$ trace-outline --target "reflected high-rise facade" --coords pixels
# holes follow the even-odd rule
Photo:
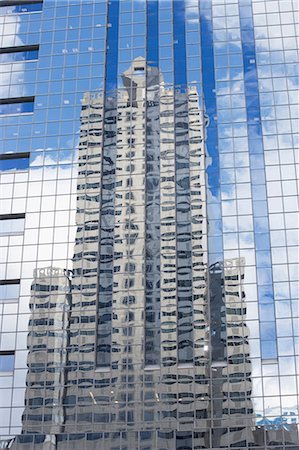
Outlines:
[[[243,287],[244,279],[244,267],[245,261],[240,258],[232,260],[226,260],[222,263],[217,263],[209,268],[211,301],[210,305],[211,317],[210,315],[212,356],[211,367],[211,378],[214,420],[216,426],[213,431],[213,446],[223,448],[240,445],[254,446],[253,427],[254,423],[253,408],[251,397],[252,391],[250,349],[248,340],[249,332],[246,322],[246,301]]]
[[[28,353],[27,361],[28,371],[26,381],[25,408],[22,420],[24,433],[34,433],[43,431],[49,434],[57,434],[63,432],[64,420],[65,397],[67,382],[69,342],[69,331],[71,288],[69,277],[65,270],[50,267],[43,269],[36,270],[34,281],[31,287],[31,301],[30,305],[32,313],[29,320],[27,341]]]
[[[82,378],[93,379],[95,384],[80,388],[75,381],[69,393],[89,400],[90,405],[78,404],[78,399],[69,411],[82,410],[82,426],[93,429],[99,423],[102,430],[150,429],[158,421],[166,428],[179,421],[184,425],[191,423],[197,418],[205,422],[207,418],[208,401],[193,400],[208,395],[208,387],[196,386],[195,377],[206,378],[207,355],[206,346],[208,340],[206,327],[207,293],[205,278],[206,274],[206,230],[204,164],[204,132],[203,115],[199,108],[197,91],[191,88],[185,93],[175,93],[173,89],[165,88],[162,74],[155,67],[147,66],[144,58],[138,57],[122,75],[123,87],[106,99],[105,110],[102,93],[94,97],[86,95],[82,106],[79,151],[79,174],[77,188],[77,229],[75,246],[72,297],[71,346],[78,349],[70,358],[70,363],[86,365]],[[73,422],[66,415],[66,429],[72,430]],[[188,121],[192,119],[192,128],[188,129]],[[95,403],[101,411],[95,414]],[[176,195],[176,185],[182,193]],[[72,372],[76,381],[78,373]],[[191,387],[185,388],[186,380]]]
[[[21,450],[175,450],[221,449],[298,450],[298,300],[297,201],[295,162],[296,92],[295,2],[264,0],[77,0],[20,0],[0,2],[0,117],[3,141],[0,153],[1,210],[0,215],[0,447]]]

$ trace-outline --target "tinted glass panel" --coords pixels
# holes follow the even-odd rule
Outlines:
[[[2,281],[0,285],[0,302],[11,301],[18,301],[20,288],[20,280],[7,280],[7,284],[5,284],[5,281]],[[14,281],[11,284],[10,281]]]
[[[0,171],[15,170],[26,170],[29,166],[29,158],[12,158],[10,159],[0,160]]]
[[[35,102],[32,101],[28,102],[23,102],[9,103],[1,104],[0,107],[0,115],[7,115],[27,113],[32,113],[34,109],[34,103]]]
[[[1,220],[1,217],[0,220],[0,235],[17,234],[22,233],[24,232],[25,218],[10,218]],[[0,161],[0,165],[3,162],[7,162],[5,161]],[[22,161],[22,159],[18,160],[14,160],[17,161]]]
[[[38,57],[38,49],[34,48],[34,49],[23,50],[21,49],[17,49],[14,51],[0,52],[0,63],[10,63],[24,61],[36,60]]]
[[[14,359],[15,357],[14,352],[0,352],[0,372],[12,372],[14,368]]]
[[[7,14],[22,13],[37,12],[42,11],[43,4],[44,3],[41,2],[37,3],[31,3],[33,4],[28,3],[11,5],[7,5],[2,7],[0,7],[0,14],[2,15]],[[9,2],[4,2],[7,3]]]

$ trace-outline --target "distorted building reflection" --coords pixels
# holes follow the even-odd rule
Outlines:
[[[22,419],[23,433],[38,433],[57,434],[63,432],[65,417],[64,408],[67,385],[69,345],[69,325],[71,309],[71,281],[68,273],[64,269],[48,267],[41,269],[35,269],[34,280],[31,287],[31,300],[30,305],[31,315],[28,326],[28,336],[27,340],[28,354],[27,361],[28,371],[26,381],[25,408]]]
[[[79,172],[77,190],[77,227],[72,286],[72,314],[70,328],[72,354],[69,358],[70,368],[65,427],[66,431],[73,431],[74,427],[87,431],[100,427],[101,430],[151,429],[158,421],[163,428],[173,428],[179,423],[188,429],[196,420],[199,426],[207,427],[208,407],[207,338],[206,240],[203,115],[199,108],[197,90],[191,87],[187,92],[178,92],[164,85],[161,73],[154,67],[146,66],[144,58],[137,58],[122,76],[124,88],[111,92],[106,97],[104,109],[102,94],[86,95],[83,102],[81,117],[81,134],[79,148]]]
[[[213,446],[223,448],[234,446],[246,447],[254,444],[252,429],[254,424],[253,407],[251,400],[252,389],[250,351],[248,339],[249,335],[249,329],[246,324],[246,300],[243,286],[245,262],[244,258],[237,258],[214,264],[209,268],[210,280],[210,309],[211,343],[212,347],[211,354],[211,375],[213,406]]]

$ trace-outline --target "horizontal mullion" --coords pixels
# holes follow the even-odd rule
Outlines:
[[[39,45],[26,45],[22,46],[6,47],[0,48],[0,54],[11,53],[15,53],[31,51],[39,50]],[[1,7],[1,3],[0,5]]]
[[[5,280],[0,280],[0,285],[5,285],[20,284],[20,279],[3,279]]]
[[[18,97],[6,98],[0,99],[0,105],[12,104],[19,103],[29,103],[34,102],[35,97],[33,96],[27,96],[25,97]]]
[[[29,158],[30,156],[30,152],[20,152],[16,153],[12,153],[2,154],[0,156],[0,160],[18,159],[25,158]],[[1,217],[0,215],[0,219],[1,221]]]

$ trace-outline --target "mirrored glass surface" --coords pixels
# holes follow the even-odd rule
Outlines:
[[[241,449],[298,450],[298,207],[296,179],[296,137],[298,113],[295,4],[289,1],[243,0],[162,0],[46,0],[42,1],[3,1],[0,6],[0,116],[1,130],[0,159],[1,208],[0,225],[0,447],[16,449],[150,450]]]

